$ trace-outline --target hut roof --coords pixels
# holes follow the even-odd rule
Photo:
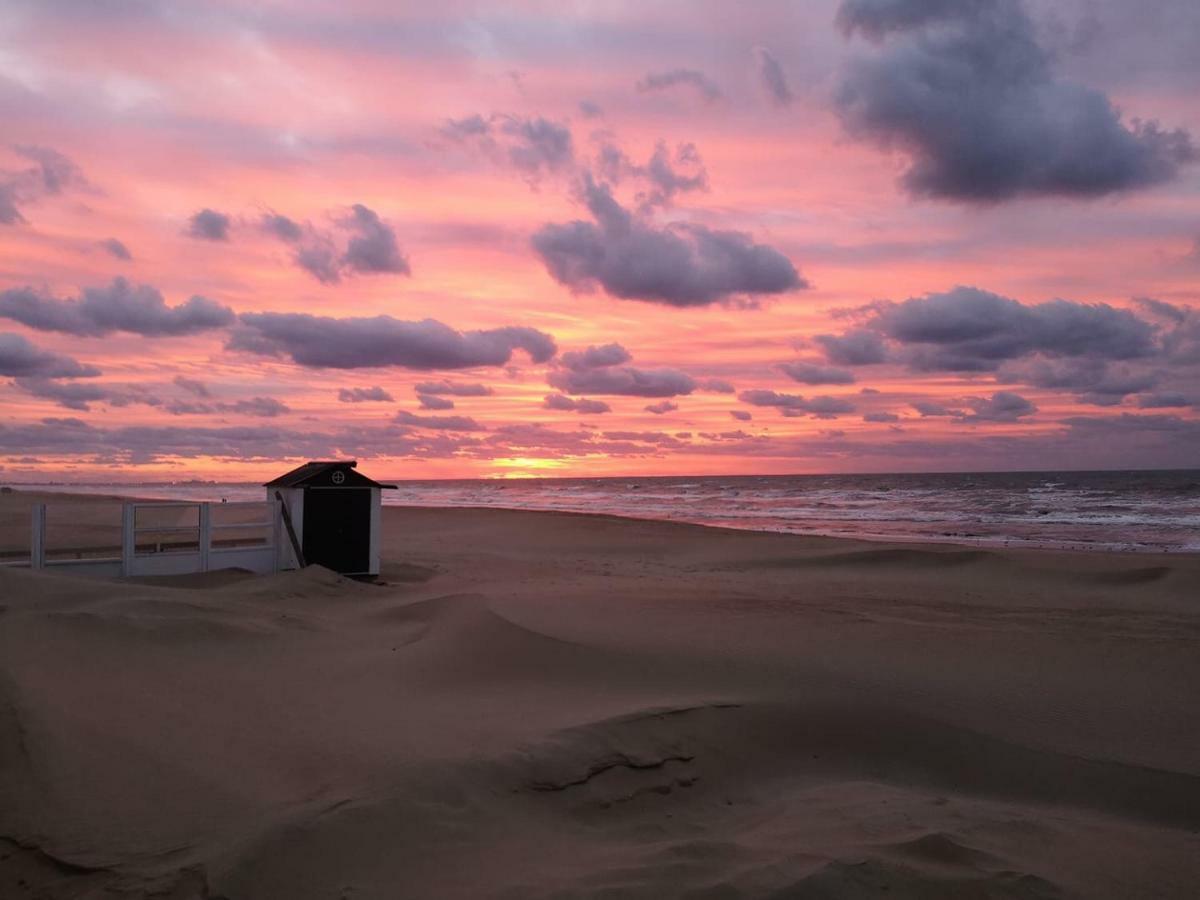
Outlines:
[[[331,485],[345,487],[362,487],[395,488],[396,485],[379,483],[356,471],[357,462],[353,460],[331,461],[310,461],[264,484],[265,487],[281,487],[292,488],[319,485]],[[334,478],[335,473],[341,473],[341,478]]]

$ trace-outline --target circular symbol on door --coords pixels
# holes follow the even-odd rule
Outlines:
[[[341,471],[334,471],[331,476],[332,484],[339,485],[345,482],[345,473]]]

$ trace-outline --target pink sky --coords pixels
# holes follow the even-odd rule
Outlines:
[[[306,458],[357,456],[371,474],[400,478],[577,475],[1200,466],[1200,104],[1200,8],[1190,0],[1151,0],[1135,15],[1119,0],[966,3],[936,17],[913,0],[732,3],[480,3],[284,2],[25,2],[0,9],[0,479],[259,478]]]

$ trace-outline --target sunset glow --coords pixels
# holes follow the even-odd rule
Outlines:
[[[393,4],[376,2],[50,3],[17,0],[0,12],[0,480],[256,479],[308,458],[359,457],[381,478],[429,478],[1071,468],[1184,467],[1200,463],[1200,92],[1200,5],[1168,2],[996,2],[990,12],[897,24],[886,2]],[[1000,93],[972,52],[983,44],[1034,60]],[[958,72],[962,109],[916,82],[941,65]]]

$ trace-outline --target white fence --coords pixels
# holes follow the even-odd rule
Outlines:
[[[273,573],[279,569],[281,518],[277,503],[125,502],[122,507],[120,547],[47,547],[47,504],[33,505],[29,567],[103,577],[189,574],[224,569],[241,569],[261,573]]]

